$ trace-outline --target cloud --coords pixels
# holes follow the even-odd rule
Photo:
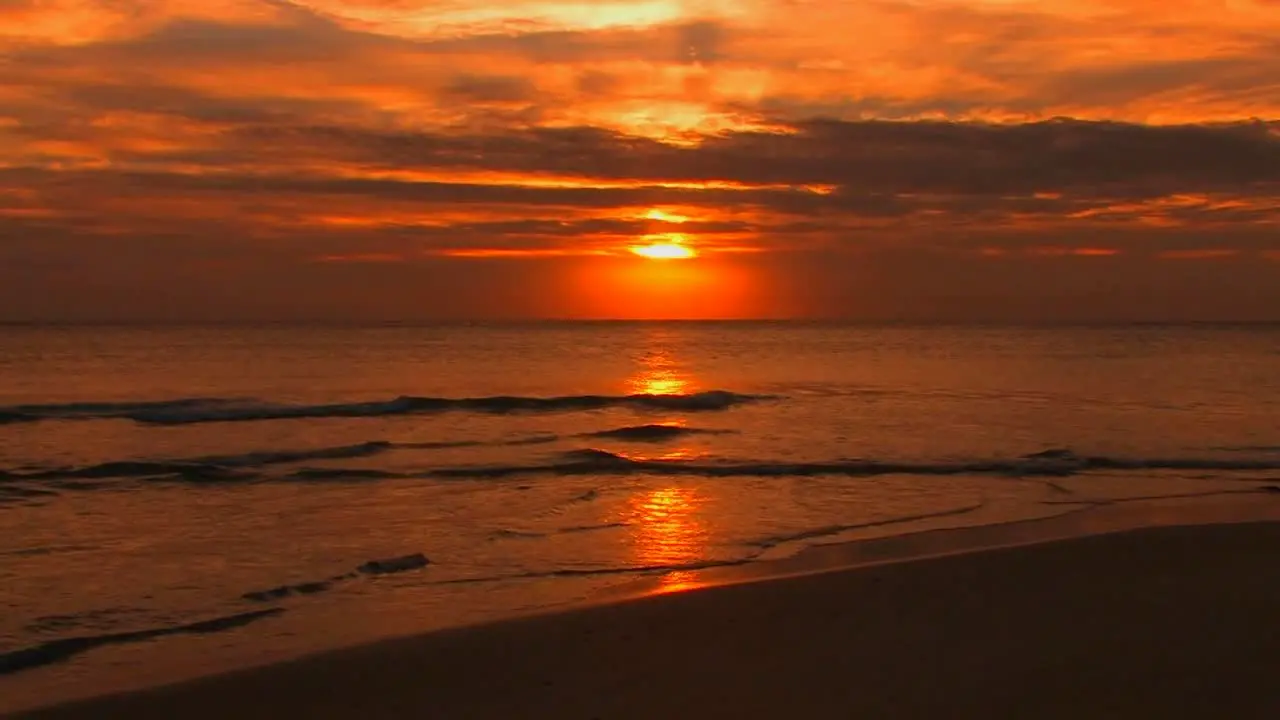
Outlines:
[[[257,263],[280,272],[386,274],[447,263],[490,263],[507,273],[524,261],[569,264],[606,256],[638,240],[675,234],[725,261],[752,248],[760,273],[823,273],[852,261],[920,274],[944,257],[978,274],[1005,272],[980,265],[1088,266],[1103,274],[1147,260],[1164,275],[1203,266],[1231,273],[1275,253],[1280,209],[1280,5],[1272,1],[1144,0],[669,0],[619,1],[514,0],[485,4],[456,0],[120,0],[0,0],[0,253],[9,268],[36,268],[51,286],[77,275],[77,263],[116,268],[113,282],[137,281],[121,257],[140,267],[182,268],[190,284]],[[678,226],[651,212],[660,207],[690,219]],[[29,298],[40,296],[39,282],[28,277]]]
[[[486,171],[634,181],[638,183],[727,181],[798,186],[827,184],[837,186],[839,197],[885,193],[935,193],[971,195],[1066,192],[1136,198],[1177,192],[1246,191],[1280,183],[1280,123],[1247,122],[1219,125],[1150,126],[1057,120],[1019,125],[936,122],[877,122],[812,121],[796,124],[786,132],[732,132],[689,148],[592,128],[541,128],[492,134],[369,131],[342,127],[256,125],[231,130],[219,158],[255,158],[284,167],[319,156],[358,165],[423,171]]]
[[[1214,233],[1220,243],[1234,230],[1274,233],[1280,213],[1280,142],[1271,123],[1160,127],[1061,120],[1023,125],[814,121],[782,133],[734,133],[686,148],[591,128],[533,129],[489,135],[359,131],[330,127],[299,127],[253,118],[217,133],[215,143],[201,150],[119,147],[86,138],[92,147],[108,150],[107,165],[74,171],[54,166],[0,171],[0,188],[25,191],[0,212],[10,222],[37,217],[44,231],[119,233],[129,229],[184,228],[197,218],[235,229],[239,235],[390,233],[414,238],[421,250],[623,247],[637,236],[678,231],[710,248],[753,246],[783,250],[820,244],[861,247],[874,242],[909,244],[926,238],[1021,233],[1031,245],[1045,232],[1154,230]],[[675,226],[649,216],[651,207],[682,207],[694,221]]]

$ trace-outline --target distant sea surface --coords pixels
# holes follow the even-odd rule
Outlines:
[[[103,677],[160,678],[156,657],[172,666],[250,662],[414,631],[557,607],[645,578],[677,588],[693,569],[750,562],[849,538],[1043,517],[1139,498],[1254,492],[1280,475],[1280,326],[922,327],[778,323],[549,323],[504,325],[169,327],[0,326],[0,697],[33,682],[47,700],[72,695]]]

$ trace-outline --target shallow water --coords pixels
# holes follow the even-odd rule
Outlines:
[[[293,652],[554,606],[648,574],[678,579],[682,570],[774,557],[845,536],[1045,516],[1126,498],[1249,492],[1280,475],[1280,328],[1272,326],[1138,326],[1097,328],[905,327],[785,323],[547,324],[390,327],[0,327],[0,658],[0,683],[20,683],[35,673],[80,685],[107,671],[147,675],[147,664],[228,644]],[[288,611],[219,634],[146,635],[278,607]],[[366,561],[417,554],[432,564],[395,573],[359,572]],[[103,649],[83,638],[129,640],[129,648]],[[72,660],[34,670],[45,659]]]

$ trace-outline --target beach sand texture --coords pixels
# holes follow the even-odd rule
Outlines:
[[[1275,718],[1280,709],[1280,523],[1155,528],[702,589],[378,643],[176,685],[38,711],[31,718],[553,718],[565,720],[655,718]]]

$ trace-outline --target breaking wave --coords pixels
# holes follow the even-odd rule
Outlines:
[[[27,422],[43,420],[102,419],[125,419],[144,424],[179,425],[203,423],[314,418],[356,418],[458,412],[469,412],[494,414],[568,412],[623,407],[642,409],[692,412],[725,410],[740,404],[769,399],[769,396],[749,395],[720,390],[691,394],[584,395],[549,397],[502,396],[455,398],[403,396],[384,401],[320,404],[287,404],[213,398],[145,402],[24,405],[0,408],[0,422]]]
[[[66,467],[22,472],[0,469],[0,481],[64,479],[102,480],[117,478],[152,478],[169,477],[194,481],[229,481],[251,479],[256,476],[246,470],[268,466],[318,461],[366,458],[397,450],[430,450],[493,446],[527,446],[553,443],[562,440],[561,436],[549,434],[524,438],[488,441],[468,440],[460,441],[411,442],[370,441],[347,445],[300,450],[264,450],[237,454],[215,455],[173,459],[117,460],[77,467]],[[729,432],[662,425],[643,425],[574,435],[583,438],[607,438],[655,443],[695,434],[708,434]],[[300,478],[319,479],[361,476],[371,479],[397,476],[393,473],[369,469],[304,468],[295,473]]]
[[[732,459],[647,459],[595,448],[569,450],[540,463],[448,466],[429,466],[405,471],[366,467],[293,467],[283,472],[270,470],[267,466],[319,460],[369,457],[400,448],[453,447],[454,443],[396,443],[377,441],[353,445],[294,451],[276,451],[176,460],[113,461],[88,466],[24,472],[0,472],[0,504],[51,493],[30,485],[32,481],[61,490],[91,489],[102,486],[93,482],[121,479],[202,483],[294,481],[331,481],[342,482],[408,479],[496,479],[531,476],[644,475],[719,477],[769,477],[915,475],[935,476],[974,475],[1021,477],[1065,477],[1093,471],[1206,471],[1239,472],[1280,470],[1280,457],[1121,457],[1081,455],[1061,448],[1018,457],[953,461],[911,461],[856,459],[775,462]]]
[[[693,435],[720,434],[726,434],[733,431],[691,428],[682,426],[659,424],[645,424],[583,434],[578,437],[586,437],[641,442],[660,442]]]
[[[262,602],[276,600],[295,595],[309,595],[327,591],[339,583],[357,578],[363,575],[372,576],[402,573],[427,567],[431,562],[426,556],[420,553],[406,555],[389,558],[369,560],[352,571],[320,580],[279,586],[268,589],[248,592],[241,595],[241,599]]]
[[[277,464],[284,464],[318,460],[350,459],[369,457],[400,447],[419,447],[431,445],[426,443],[400,445],[382,440],[351,445],[305,450],[260,451],[234,455],[207,456],[185,459],[112,461],[79,467],[54,469],[27,473],[7,473],[9,478],[26,480],[61,479],[109,479],[114,478],[172,476],[193,480],[232,480],[253,478],[244,469]],[[0,470],[0,478],[6,474]]]
[[[1095,470],[1196,470],[1251,471],[1280,469],[1280,458],[1235,459],[1223,458],[1128,458],[1078,455],[1070,450],[1055,449],[1015,458],[950,462],[905,462],[856,459],[809,462],[768,462],[657,460],[641,460],[598,449],[582,449],[563,454],[558,461],[544,464],[479,466],[436,469],[423,475],[450,478],[497,478],[526,475],[640,474],[718,477],[749,476],[808,476],[825,475],[870,476],[890,474],[946,475],[1069,476]]]
[[[197,398],[186,398],[160,401],[124,402],[81,402],[20,405],[0,408],[0,423],[30,422],[48,420],[130,418],[135,414],[158,413],[178,413],[222,406],[232,406],[249,402],[243,399]]]
[[[0,676],[15,673],[23,670],[64,661],[82,653],[104,646],[146,641],[166,636],[184,634],[207,634],[231,630],[283,612],[282,608],[270,608],[180,625],[149,629],[96,635],[68,637],[13,651],[0,653]]]
[[[544,532],[510,529],[501,529],[494,532],[491,537],[495,539],[543,539],[558,535],[577,534],[624,528],[629,527],[628,523],[622,522],[610,522],[597,524],[565,527]]]

